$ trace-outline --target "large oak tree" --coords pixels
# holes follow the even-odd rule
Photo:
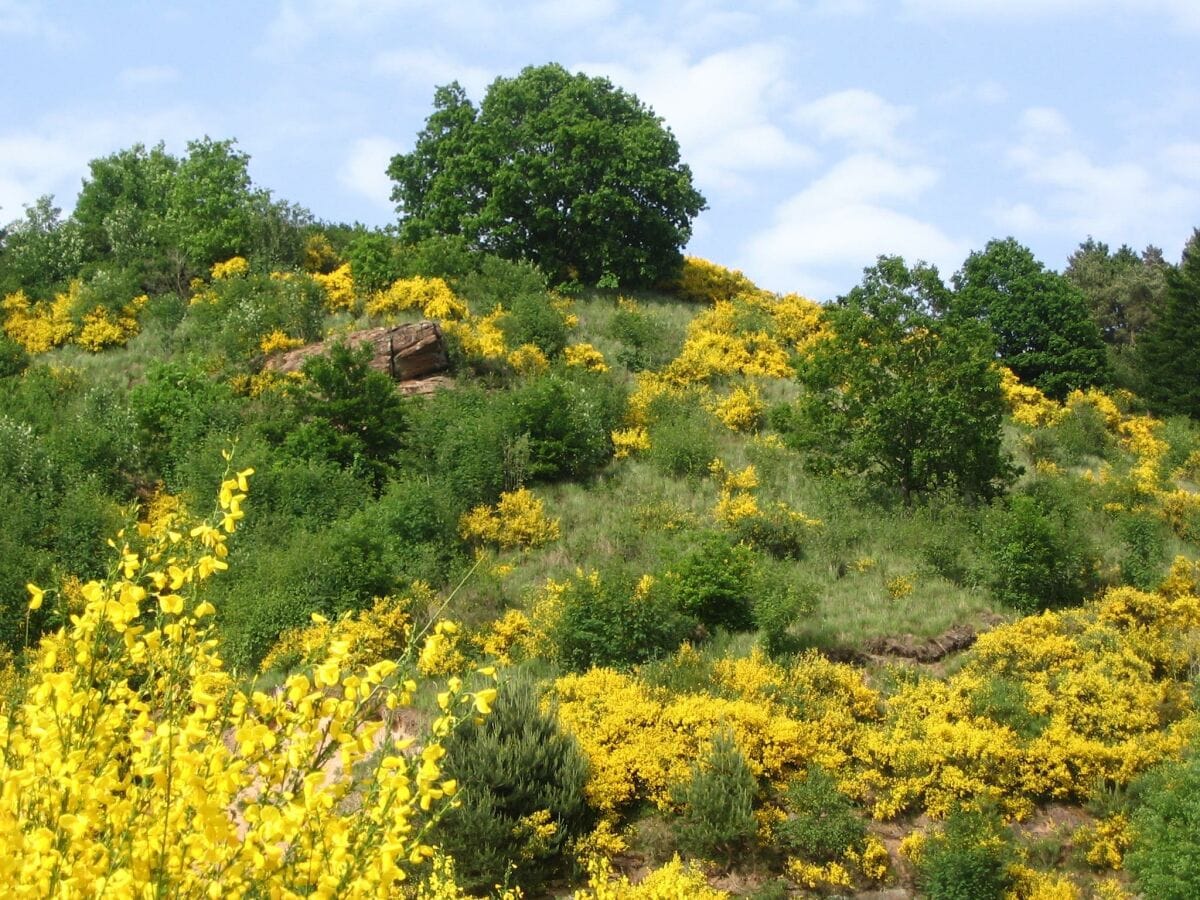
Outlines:
[[[557,64],[525,68],[517,77],[495,79],[477,110],[457,83],[436,90],[433,111],[410,153],[394,156],[388,169],[401,218],[401,237],[412,242],[436,234],[460,234],[499,256],[532,260],[556,280],[575,279],[588,283],[615,278],[623,285],[648,284],[674,273],[681,261],[680,251],[691,236],[691,222],[706,204],[692,183],[691,169],[681,162],[678,143],[663,121],[633,95],[614,86],[608,79],[569,73]]]

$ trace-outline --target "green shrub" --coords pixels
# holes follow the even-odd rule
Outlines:
[[[1070,406],[1069,413],[1055,427],[1059,451],[1058,462],[1070,465],[1082,463],[1089,457],[1107,458],[1111,455],[1114,444],[1103,413],[1092,403],[1077,403]]]
[[[861,850],[867,833],[864,823],[855,810],[853,801],[838,790],[836,780],[820,766],[812,765],[803,779],[796,779],[789,783],[785,796],[785,805],[788,817],[776,826],[776,838],[787,851],[815,862],[828,862],[842,857],[848,849]]]
[[[773,655],[793,650],[795,642],[791,634],[791,627],[803,617],[811,613],[816,606],[817,590],[815,584],[790,577],[781,572],[759,579],[752,607],[753,624],[759,631],[759,637],[767,653]]]
[[[1184,466],[1193,453],[1200,451],[1200,426],[1188,416],[1172,416],[1165,420],[1161,436],[1167,443],[1169,448],[1163,460],[1163,470],[1170,472]],[[1193,471],[1186,474],[1193,480],[1200,479],[1200,471]]]
[[[464,507],[495,503],[505,486],[505,448],[515,439],[507,421],[509,397],[503,394],[490,394],[478,388],[464,387],[457,390],[440,392],[426,399],[414,399],[410,404],[410,428],[405,437],[400,466],[403,471],[454,485],[456,494]]]
[[[1024,682],[1002,675],[994,675],[987,680],[971,698],[971,711],[973,715],[987,718],[1011,728],[1023,739],[1032,739],[1041,734],[1049,724],[1048,716],[1031,714],[1028,706],[1029,698]]]
[[[153,361],[146,367],[144,382],[131,389],[129,400],[137,426],[139,439],[145,450],[146,463],[152,474],[165,480],[169,489],[180,490],[179,467],[208,434],[218,434],[224,443],[236,429],[238,422],[237,403],[227,385],[215,380],[200,367],[176,362]],[[205,491],[211,482],[203,482]]]
[[[1142,803],[1132,816],[1133,844],[1123,860],[1143,896],[1173,900],[1190,900],[1200,895],[1200,756],[1193,756],[1181,763],[1167,765],[1146,778],[1141,787],[1144,792]]]
[[[651,409],[652,422],[648,429],[651,447],[647,453],[648,460],[661,472],[672,477],[696,477],[706,473],[709,465],[717,453],[717,446],[705,416],[698,413],[694,398],[677,399],[664,397],[655,401]]]
[[[315,341],[321,337],[326,309],[324,291],[314,280],[304,276],[280,278],[253,272],[245,275],[220,279],[213,282],[207,297],[189,306],[187,316],[176,335],[186,344],[206,351],[215,350],[233,365],[242,366],[260,353],[259,346],[263,337],[277,330],[306,341]]]
[[[1124,552],[1120,563],[1122,582],[1144,590],[1152,591],[1162,578],[1166,556],[1166,534],[1162,521],[1145,511],[1124,515],[1120,522],[1119,529]]]
[[[4,335],[0,333],[0,378],[10,377],[21,374],[28,366],[30,361],[29,355],[21,345],[9,339]]]
[[[758,514],[739,518],[729,526],[729,532],[736,540],[744,542],[777,559],[784,560],[798,560],[803,558],[805,549],[811,538],[811,529],[802,521],[798,521],[786,507],[770,506]]]
[[[508,313],[499,322],[508,347],[513,348],[528,344],[536,345],[550,360],[560,356],[569,339],[569,330],[561,313],[552,306],[548,295],[543,292],[518,294],[505,304]]]
[[[948,816],[942,828],[931,836],[923,848],[918,864],[918,885],[931,900],[1000,900],[1011,886],[1008,871],[1015,858],[1010,832],[994,813],[958,808]]]
[[[660,578],[640,593],[631,577],[611,573],[604,578],[579,577],[572,580],[562,595],[560,614],[550,633],[556,654],[564,665],[576,671],[583,671],[595,666],[625,667],[645,662],[676,650],[692,626],[690,620],[678,611],[671,591]]]
[[[528,435],[528,453],[527,472],[530,480],[552,480],[587,477],[610,460],[613,450],[610,432],[619,425],[624,405],[624,395],[615,382],[601,373],[584,373],[569,377],[556,371],[525,380],[507,397],[508,407],[505,413],[508,440],[515,441],[523,435]]]
[[[985,525],[984,545],[987,549],[991,569],[990,586],[997,600],[1022,612],[1029,613],[1042,609],[1077,604],[1093,589],[1096,556],[1086,540],[1082,540],[1076,515],[1066,506],[1048,504],[1046,498],[1024,495],[1013,495],[990,512]]]
[[[685,555],[671,573],[670,581],[677,605],[681,612],[709,628],[723,627],[731,631],[745,631],[753,626],[752,608],[755,580],[756,554],[748,545],[733,542],[725,533],[713,531],[698,535],[694,548]]]
[[[444,773],[460,785],[457,802],[437,824],[435,839],[452,858],[463,888],[484,891],[507,881],[533,891],[565,870],[568,845],[592,826],[592,815],[583,795],[588,771],[585,757],[572,738],[560,730],[552,710],[542,710],[533,683],[527,678],[515,677],[501,685],[490,715],[478,722],[468,721],[445,739]]]
[[[283,447],[301,458],[330,460],[369,478],[379,491],[395,466],[395,457],[399,451],[406,426],[406,405],[388,376],[370,367],[373,352],[369,344],[355,350],[339,343],[330,348],[327,354],[310,357],[304,364],[304,379],[294,387],[292,396],[298,422],[284,438]]]
[[[548,305],[545,294],[547,285],[546,277],[533,263],[522,261],[511,261],[489,254],[476,253],[473,268],[455,279],[454,286],[456,291],[482,313],[490,312],[497,304],[509,308],[513,297],[527,297],[538,298],[541,304]],[[432,238],[427,244],[440,239]]]
[[[351,275],[357,292],[362,296],[385,289],[394,281],[407,275],[402,252],[396,239],[386,233],[363,231],[352,238],[346,246],[344,254],[351,267]],[[425,274],[420,271],[411,274]]]
[[[318,532],[295,530],[284,536],[258,533],[254,541],[240,540],[231,553],[232,577],[225,581],[221,625],[227,657],[234,666],[244,670],[256,667],[284,629],[309,624],[313,612],[330,617],[369,606],[374,597],[390,594],[398,585],[394,561],[387,556],[384,537],[368,516],[354,516]]]
[[[633,372],[660,368],[670,361],[673,350],[666,338],[662,318],[642,309],[620,306],[613,314],[608,327],[608,335],[623,344],[615,355],[616,361]]]
[[[757,822],[753,809],[757,783],[744,757],[730,734],[721,732],[714,739],[707,757],[692,769],[690,780],[671,791],[672,801],[681,808],[672,823],[678,846],[692,856],[722,861],[727,865],[750,846],[757,830]]]

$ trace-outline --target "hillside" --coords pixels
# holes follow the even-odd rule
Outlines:
[[[1004,351],[989,328],[1013,311],[985,304],[976,269],[1021,252],[1013,240],[971,256],[953,292],[928,269],[886,257],[836,306],[762,291],[740,273],[688,257],[679,276],[639,290],[550,283],[539,268],[482,252],[451,236],[404,242],[384,233],[296,222],[248,253],[201,264],[152,254],[120,271],[95,260],[69,272],[24,274],[7,244],[0,346],[0,623],[5,805],[0,878],[49,893],[107,879],[181,884],[186,895],[215,883],[366,896],[420,883],[423,898],[524,888],[527,896],[829,895],[971,897],[1186,896],[1198,847],[1176,824],[1195,812],[1196,671],[1200,650],[1200,429],[1185,414],[1159,418],[1109,361],[1093,322],[1070,352]],[[452,376],[429,394],[407,396],[340,339],[365,327],[435,322],[448,348]],[[268,362],[320,339],[331,349],[284,374]],[[1060,319],[1083,301],[1037,263],[1045,299],[1061,289]]]

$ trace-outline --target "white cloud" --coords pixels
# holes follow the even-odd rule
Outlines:
[[[1169,145],[1162,150],[1160,154],[1165,168],[1175,176],[1185,180],[1200,181],[1200,142],[1182,142]]]
[[[1167,165],[1151,167],[1139,160],[1117,159],[1099,162],[1083,147],[1064,116],[1055,109],[1037,108],[1026,110],[1019,121],[1017,141],[1008,149],[1007,161],[1034,197],[997,203],[993,211],[998,222],[1012,230],[1077,238],[1088,233],[1117,244],[1133,238],[1172,243],[1190,227],[1189,221],[1200,204],[1200,190],[1180,180],[1186,168],[1200,160],[1200,144],[1182,143],[1164,149],[1162,156]]]
[[[956,239],[903,207],[912,205],[938,181],[938,173],[925,165],[903,165],[874,154],[859,154],[841,161],[814,183],[776,208],[773,225],[752,236],[743,248],[740,261],[748,273],[767,288],[783,291],[791,290],[827,299],[853,286],[840,280],[846,268],[870,266],[879,254],[899,254],[909,261],[926,260],[948,272],[958,265],[969,250],[969,243]]]
[[[1126,13],[1140,17],[1167,16],[1178,26],[1191,30],[1200,28],[1200,5],[1194,0],[903,0],[902,7],[905,12],[923,18],[980,18],[1003,21],[1022,22],[1083,14],[1090,17],[1114,13]]]
[[[415,7],[422,3],[403,0],[283,0],[276,15],[267,26],[265,41],[259,52],[269,58],[290,58],[311,43],[328,34],[362,34],[371,32],[385,19],[403,10],[406,6]]]
[[[56,42],[66,39],[67,33],[48,16],[41,5],[20,0],[0,0],[0,35],[22,38],[38,38]]]
[[[135,88],[167,83],[177,80],[180,72],[172,66],[160,65],[149,65],[126,68],[119,73],[118,80],[121,85],[126,87]]]
[[[679,140],[683,159],[691,166],[702,189],[748,190],[746,173],[793,168],[814,162],[814,151],[794,139],[776,123],[781,119],[781,108],[790,91],[785,76],[789,60],[784,48],[770,44],[752,44],[690,60],[680,49],[665,49],[648,57],[650,61],[636,68],[612,63],[582,64],[583,70],[609,76],[615,83],[635,93],[662,117]]]
[[[843,142],[857,149],[876,149],[888,152],[903,151],[903,145],[896,132],[914,114],[911,108],[892,104],[873,92],[861,89],[849,89],[826,95],[797,109],[793,118],[802,126],[813,129],[822,140]]]
[[[456,61],[450,54],[436,49],[409,48],[385,51],[376,56],[371,67],[378,74],[395,76],[417,87],[428,89],[428,93],[432,94],[432,87],[458,81],[472,98],[478,100],[496,75],[492,70]]]
[[[22,206],[47,193],[55,194],[57,204],[67,210],[72,207],[82,180],[88,173],[87,163],[92,159],[107,155],[138,142],[150,145],[164,140],[169,146],[182,146],[186,140],[203,133],[207,130],[188,109],[176,109],[157,112],[124,115],[103,119],[91,119],[75,114],[63,114],[46,119],[30,128],[0,134],[0,221],[9,221],[21,215]],[[220,129],[208,124],[208,130],[220,134]]]
[[[391,208],[390,196],[393,184],[386,171],[392,157],[403,149],[397,142],[385,137],[374,136],[359,139],[354,142],[344,163],[338,171],[338,182],[344,187],[370,200],[381,208]]]

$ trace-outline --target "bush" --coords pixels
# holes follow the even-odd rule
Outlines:
[[[506,487],[505,469],[506,449],[517,439],[510,436],[511,429],[507,421],[509,396],[492,394],[476,388],[464,387],[458,390],[441,392],[424,399],[414,398],[410,403],[410,428],[405,437],[400,467],[403,472],[417,474],[454,486],[460,512],[475,505],[495,502]]]
[[[1078,464],[1090,457],[1108,458],[1112,453],[1113,440],[1108,430],[1104,415],[1095,404],[1083,402],[1070,404],[1069,412],[1055,428],[1060,455],[1056,461],[1067,464]]]
[[[569,582],[561,597],[561,611],[551,631],[551,639],[560,660],[574,671],[584,671],[594,666],[622,668],[645,662],[671,652],[678,647],[691,628],[689,620],[678,611],[671,590],[660,580],[635,582],[630,578],[618,575],[602,580],[598,574],[580,577]]]
[[[1122,582],[1151,592],[1158,584],[1162,576],[1166,554],[1166,536],[1161,520],[1145,511],[1126,515],[1121,519],[1119,528],[1124,551],[1120,564]]]
[[[693,767],[690,780],[672,791],[672,800],[682,809],[672,823],[679,848],[694,856],[721,861],[728,865],[749,846],[757,831],[757,821],[752,808],[758,784],[730,733],[720,733],[715,737],[706,759]]]
[[[222,442],[235,431],[238,417],[236,401],[227,385],[215,380],[200,367],[173,362],[154,361],[147,366],[144,382],[133,388],[129,398],[148,464],[152,472],[165,480],[173,490],[179,490],[178,471],[183,460],[210,433],[220,434]],[[206,479],[204,485],[211,484],[211,479]]]
[[[707,472],[709,464],[717,456],[717,446],[705,416],[698,414],[694,403],[688,400],[663,397],[656,400],[651,407],[652,424],[648,428],[650,448],[646,455],[657,470],[674,477],[695,477]]]
[[[21,374],[28,367],[30,360],[29,355],[21,345],[0,334],[0,378],[9,377]]]
[[[814,584],[787,578],[781,572],[774,577],[760,579],[753,603],[752,614],[754,624],[760,633],[759,637],[768,654],[774,655],[792,650],[794,642],[790,632],[791,627],[802,617],[812,612],[815,607],[818,591]]]
[[[1012,496],[991,511],[985,524],[984,543],[988,553],[991,571],[990,586],[997,600],[1025,614],[1042,609],[1077,604],[1093,589],[1095,554],[1081,535],[1076,515],[1066,506],[1025,494]]]
[[[572,737],[561,731],[553,711],[541,709],[532,681],[518,676],[502,684],[489,716],[480,723],[466,722],[446,739],[445,773],[459,782],[457,804],[439,821],[434,838],[453,859],[463,888],[482,891],[504,882],[517,883],[530,892],[562,872],[569,844],[590,828],[592,816],[583,794],[588,772],[586,759]]]
[[[790,781],[785,796],[785,805],[789,817],[777,825],[775,831],[777,839],[786,850],[816,862],[828,862],[842,858],[848,849],[861,850],[867,834],[865,825],[857,814],[852,800],[837,789],[836,779],[815,763],[809,769],[805,778]]]
[[[489,254],[477,253],[474,258],[474,268],[457,279],[455,283],[456,291],[473,304],[476,309],[482,313],[490,312],[497,305],[508,307],[513,297],[541,297],[541,304],[548,305],[545,295],[547,284],[544,274],[533,264],[525,261],[511,261]],[[432,238],[418,246],[452,240],[451,238]]]
[[[374,597],[389,595],[397,585],[397,575],[378,527],[365,515],[338,522],[332,527],[318,532],[294,531],[283,541],[271,534],[263,534],[255,541],[242,541],[234,552],[241,566],[232,566],[239,575],[228,584],[221,625],[227,657],[234,665],[244,669],[255,668],[285,629],[309,624],[313,612],[332,618],[343,612],[367,608]]]
[[[396,239],[382,232],[367,232],[363,231],[350,240],[345,249],[345,256],[351,267],[351,275],[357,292],[362,295],[384,290],[393,282],[405,274]]]
[[[985,717],[1013,729],[1020,737],[1028,740],[1039,736],[1049,724],[1049,717],[1043,714],[1035,715],[1029,711],[1029,693],[1024,683],[1018,679],[998,674],[987,679],[971,697],[971,713],[976,716]]]
[[[259,354],[261,338],[277,330],[308,342],[321,338],[326,309],[324,289],[310,277],[298,274],[276,277],[266,274],[251,273],[216,279],[208,289],[195,296],[179,333],[184,342],[206,349],[214,348],[234,365],[241,365]]]
[[[624,346],[615,354],[615,360],[633,372],[661,368],[669,362],[673,355],[664,332],[664,324],[659,316],[652,315],[644,310],[628,305],[620,305],[610,320],[608,334]]]
[[[1193,756],[1182,763],[1167,766],[1147,778],[1140,787],[1145,791],[1143,803],[1133,814],[1133,843],[1125,858],[1125,865],[1144,896],[1173,900],[1189,900],[1200,895],[1200,757]]]
[[[722,532],[709,532],[699,535],[694,548],[684,556],[672,574],[671,581],[677,606],[685,614],[709,628],[723,627],[731,631],[745,631],[753,626],[752,603],[755,577],[756,553],[745,544],[735,543]]]
[[[527,434],[529,443],[527,471],[530,480],[550,480],[587,477],[610,460],[613,451],[611,431],[619,425],[624,405],[624,396],[614,381],[600,373],[583,373],[570,377],[553,372],[526,380],[509,395],[506,416],[509,439],[514,441]]]
[[[551,303],[548,294],[543,293],[525,293],[515,296],[506,303],[507,313],[499,322],[508,347],[515,348],[530,344],[539,348],[549,360],[561,356],[569,337],[569,330],[563,316]]]
[[[1010,834],[994,813],[963,809],[957,809],[949,815],[942,829],[929,838],[922,850],[918,863],[918,884],[931,900],[997,900],[1005,896],[1012,883],[1007,869],[1016,860]]]
[[[295,387],[292,394],[299,423],[284,439],[284,447],[302,458],[327,459],[370,478],[379,492],[394,466],[393,457],[399,452],[406,425],[406,407],[389,376],[370,368],[373,350],[368,344],[354,350],[340,342],[329,349],[328,354],[309,358],[302,369],[306,378]]]

